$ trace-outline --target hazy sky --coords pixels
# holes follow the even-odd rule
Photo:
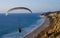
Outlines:
[[[49,11],[53,11],[60,10],[60,0],[0,0],[0,13],[5,12],[9,9],[15,7],[26,7],[30,9],[34,12],[40,12]]]

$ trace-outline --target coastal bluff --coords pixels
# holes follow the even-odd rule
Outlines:
[[[55,12],[51,12],[42,14],[43,15],[47,18],[49,18],[50,23],[48,27],[47,27],[42,31],[38,34],[36,38],[60,38],[60,11],[53,11]]]

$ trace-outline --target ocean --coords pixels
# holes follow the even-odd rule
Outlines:
[[[4,15],[6,14],[0,14],[0,38],[20,38],[24,36],[24,35],[28,33],[32,30],[34,30],[32,29],[38,26],[42,23],[44,22],[44,18],[40,17],[40,14],[38,13],[30,13],[32,14],[28,13],[29,14],[23,13],[19,13],[17,14],[10,14],[7,16]],[[18,28],[21,28],[21,33],[19,33]]]

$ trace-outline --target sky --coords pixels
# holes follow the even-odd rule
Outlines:
[[[60,0],[0,0],[0,13],[5,13],[8,9],[16,7],[26,7],[32,10],[32,12],[42,12],[55,11],[59,11],[60,9]]]

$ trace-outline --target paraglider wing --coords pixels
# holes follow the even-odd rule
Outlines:
[[[27,10],[32,13],[32,12],[29,8],[23,7],[14,7],[16,8],[12,8],[7,11],[6,15],[8,15],[9,12],[14,10],[23,9]]]

